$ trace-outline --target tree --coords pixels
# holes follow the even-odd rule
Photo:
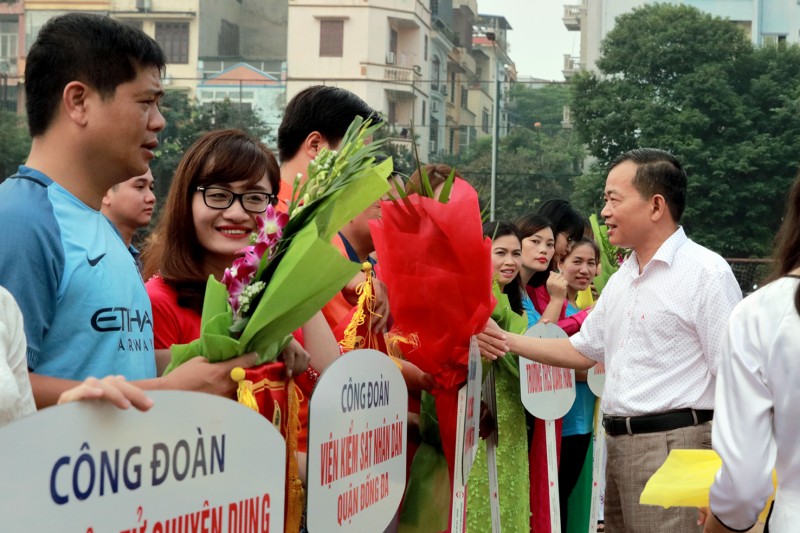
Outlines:
[[[532,130],[537,129],[535,124],[539,123],[542,131],[554,136],[562,129],[563,109],[569,103],[570,95],[569,86],[565,83],[552,83],[540,88],[533,89],[521,83],[513,84],[510,91],[510,101],[508,105],[508,111],[510,119],[514,124]]]
[[[586,152],[574,131],[562,127],[563,106],[569,102],[569,90],[561,84],[535,89],[519,84],[512,87],[509,113],[516,125],[499,142],[496,175],[496,201],[495,218],[499,220],[513,220],[522,215],[535,211],[541,202],[554,198],[568,199],[572,193],[574,177],[578,175]],[[485,210],[490,203],[491,175],[491,137],[484,137],[472,146],[467,153],[457,157],[442,157],[440,161],[455,167],[478,191]]]
[[[10,111],[0,110],[0,183],[7,177],[17,172],[18,166],[24,163],[30,150],[31,142],[27,129],[24,124],[23,118]]]
[[[599,164],[579,180],[580,188],[572,198],[578,207],[586,212],[599,212],[605,165],[619,154],[636,147],[655,146],[673,152],[684,164],[689,175],[689,193],[682,223],[693,239],[729,257],[763,256],[768,252],[783,209],[783,199],[798,166],[797,148],[800,136],[800,47],[783,45],[754,48],[742,30],[732,22],[708,15],[686,5],[655,4],[642,7],[620,17],[602,44],[603,55],[597,64],[601,74],[582,73],[573,82],[572,117],[579,135]]]

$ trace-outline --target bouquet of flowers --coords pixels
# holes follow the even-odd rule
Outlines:
[[[382,219],[370,222],[379,262],[378,267],[386,285],[396,331],[418,336],[418,347],[406,351],[405,358],[434,377],[436,386],[434,390],[443,450],[452,476],[454,460],[458,390],[467,380],[470,338],[483,329],[495,305],[491,287],[490,241],[484,240],[477,194],[469,184],[451,174],[437,199],[423,174],[423,191],[381,204]]]
[[[375,155],[380,151],[380,142],[364,144],[380,125],[370,125],[357,117],[343,138],[340,151],[323,149],[309,166],[308,180],[301,186],[296,179],[288,215],[278,214],[270,207],[258,221],[258,232],[252,245],[244,249],[220,282],[210,276],[207,284],[202,313],[200,338],[190,344],[172,346],[172,361],[166,372],[200,354],[213,362],[223,361],[248,352],[257,352],[261,363],[274,361],[290,341],[292,332],[301,326],[329,301],[358,271],[358,266],[345,259],[329,242],[341,227],[383,195],[389,188],[387,177],[392,169],[391,159],[375,166]]]
[[[358,117],[349,127],[342,141],[340,151],[323,149],[309,165],[307,181],[301,185],[299,175],[294,183],[292,200],[287,214],[279,214],[271,206],[257,221],[258,231],[251,246],[245,248],[219,281],[210,276],[207,283],[201,319],[201,336],[190,344],[172,346],[172,360],[166,372],[200,354],[212,362],[223,361],[245,353],[257,352],[260,366],[246,370],[235,368],[231,377],[239,383],[239,401],[269,418],[287,439],[287,466],[286,531],[298,531],[302,512],[303,491],[296,456],[300,430],[299,413],[302,394],[312,392],[295,386],[294,380],[286,379],[283,364],[275,360],[292,338],[292,334],[326,304],[358,272],[358,267],[343,257],[329,242],[341,227],[383,195],[389,188],[387,178],[393,169],[391,159],[375,166],[375,157],[382,143],[364,144],[380,125],[370,125]]]

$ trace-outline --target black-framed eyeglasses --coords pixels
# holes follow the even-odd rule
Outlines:
[[[237,198],[244,210],[253,213],[264,213],[269,205],[275,205],[277,202],[277,195],[270,193],[258,191],[247,192],[239,194],[220,187],[206,187],[198,186],[196,190],[202,193],[204,202],[207,207],[221,210],[229,208]]]

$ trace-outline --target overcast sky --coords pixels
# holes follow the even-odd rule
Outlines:
[[[510,56],[515,62],[519,76],[531,76],[552,80],[562,81],[563,54],[569,54],[578,56],[580,52],[580,32],[567,30],[562,20],[565,4],[579,4],[579,1],[547,0],[478,0],[478,10],[480,14],[500,15],[505,17],[513,29],[509,32]]]

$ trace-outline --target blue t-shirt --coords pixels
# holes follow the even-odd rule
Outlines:
[[[39,171],[21,165],[18,173],[0,185],[0,283],[11,292],[22,310],[28,346],[27,357],[30,370],[38,374],[68,379],[81,380],[89,376],[123,375],[130,380],[151,378],[156,376],[151,306],[134,259],[110,221],[101,213],[89,207]]]
[[[568,412],[563,418],[562,436],[583,435],[591,433],[593,429],[594,408],[595,404],[595,397],[587,383],[582,381],[576,381],[576,398],[574,404]],[[566,316],[570,316],[580,311],[570,303],[567,304]]]

